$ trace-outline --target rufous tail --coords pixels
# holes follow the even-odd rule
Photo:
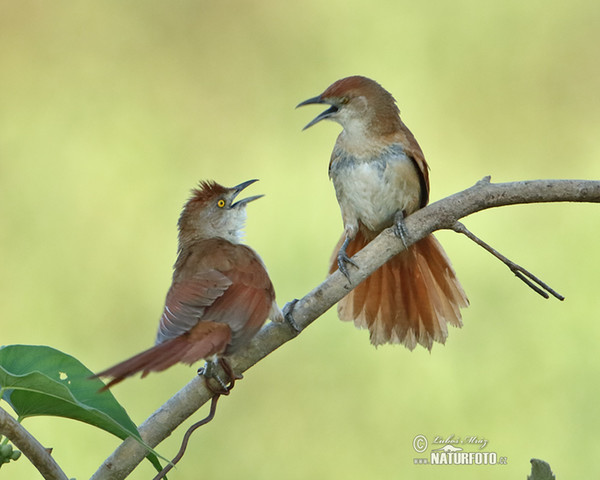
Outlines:
[[[212,322],[199,322],[191,331],[180,336],[163,342],[136,355],[114,366],[96,374],[93,378],[100,377],[114,377],[100,391],[110,388],[125,379],[142,371],[142,378],[151,372],[162,371],[179,362],[191,365],[201,359],[210,357],[223,352],[231,339],[231,330],[227,324]]]
[[[468,307],[469,302],[442,247],[433,235],[429,235],[391,259],[352,290],[338,304],[338,315],[341,320],[354,322],[358,328],[369,328],[371,344],[401,343],[411,350],[419,344],[431,350],[434,341],[444,343],[448,335],[447,323],[457,327],[462,327],[460,308]],[[359,230],[356,237],[348,245],[347,254],[351,257],[369,242]],[[337,269],[337,254],[344,236],[333,254],[330,274]]]

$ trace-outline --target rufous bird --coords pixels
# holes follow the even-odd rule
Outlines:
[[[258,180],[250,180],[231,188],[226,188],[213,181],[202,181],[185,205],[178,222],[179,235],[178,250],[171,286],[168,291],[155,342],[155,346],[95,375],[113,378],[104,388],[108,388],[141,371],[143,377],[153,371],[162,371],[179,362],[190,365],[202,359],[219,362],[249,342],[268,318],[277,321],[283,321],[283,315],[276,302],[274,288],[262,260],[254,250],[241,243],[246,216],[247,203],[262,197],[262,195],[236,200],[240,192]],[[228,375],[233,375],[226,361],[221,364]]]
[[[329,164],[329,177],[333,182],[344,225],[344,232],[331,261],[330,274],[339,268],[348,278],[348,266],[356,266],[351,257],[385,229],[391,227],[402,237],[405,217],[426,206],[429,198],[428,166],[416,139],[400,118],[399,110],[392,95],[376,82],[362,76],[351,76],[335,82],[320,95],[302,102],[298,105],[325,104],[331,106],[312,120],[304,129],[326,119],[339,123],[343,128],[336,141]],[[338,304],[338,315],[342,320],[353,321],[358,328],[369,328],[371,344],[378,345],[386,343],[401,343],[412,350],[418,343],[431,350],[434,341],[444,343],[448,334],[447,323],[460,328],[462,324],[460,308],[467,307],[469,302],[443,249],[433,235],[429,235],[391,259],[352,290]]]

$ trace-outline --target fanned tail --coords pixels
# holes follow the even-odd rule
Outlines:
[[[419,344],[431,350],[434,341],[444,343],[448,335],[447,323],[457,327],[462,327],[460,308],[468,307],[469,302],[442,247],[433,235],[429,235],[391,259],[351,291],[338,304],[338,315],[341,320],[353,321],[358,328],[367,328],[370,332],[371,343],[377,346],[386,343],[401,343],[411,350]],[[357,237],[348,244],[347,253],[351,257],[369,242],[359,230]],[[333,255],[330,273],[337,269],[337,252],[341,244],[341,240]]]
[[[223,352],[231,340],[231,330],[227,324],[212,322],[200,322],[189,332],[178,337],[163,342],[93,376],[95,377],[114,377],[101,391],[108,389],[125,379],[142,371],[142,378],[151,372],[162,371],[179,362],[185,363],[190,365],[201,359]]]

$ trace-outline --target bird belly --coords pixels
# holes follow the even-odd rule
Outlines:
[[[338,156],[332,163],[330,174],[334,184],[337,198],[341,208],[345,226],[361,223],[371,231],[379,232],[393,224],[396,213],[400,211],[409,214],[413,212],[419,208],[420,189],[420,182],[416,168],[412,161],[402,151],[402,155],[390,155],[385,153],[374,159],[364,160],[351,156]]]

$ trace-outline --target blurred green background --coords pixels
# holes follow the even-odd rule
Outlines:
[[[281,304],[305,294],[325,278],[328,258],[343,228],[326,164],[339,127],[330,122],[301,133],[301,128],[321,110],[293,108],[345,75],[360,74],[374,78],[396,96],[404,119],[418,139],[431,166],[432,201],[464,189],[489,173],[495,182],[541,178],[600,178],[600,3],[595,0],[547,1],[337,1],[154,1],[25,1],[0,3],[0,292],[2,343],[47,344],[76,356],[93,370],[102,369],[151,345],[176,254],[176,220],[190,190],[200,179],[211,178],[230,186],[251,178],[262,179],[249,193],[267,196],[250,207],[246,240],[261,254],[270,271]],[[196,433],[173,478],[416,479],[526,478],[532,456],[547,460],[560,478],[593,476],[598,445],[600,387],[598,242],[600,211],[597,205],[559,204],[501,208],[465,219],[468,227],[567,296],[563,303],[538,297],[488,254],[457,234],[438,232],[471,299],[462,330],[452,329],[447,345],[411,352],[401,347],[372,348],[367,334],[337,320],[334,308],[298,338],[256,366],[220,405],[216,420]],[[70,477],[88,478],[119,441],[84,424],[61,419],[33,418],[24,423],[52,453]],[[507,466],[414,466],[413,438],[417,435],[487,438],[487,450],[509,458]],[[113,390],[137,423],[141,422],[194,375],[195,369],[180,365],[164,373],[125,382]],[[8,478],[38,478],[24,458],[1,471]],[[177,453],[183,427],[157,449],[168,458]],[[151,478],[150,464],[135,470],[131,479]]]

